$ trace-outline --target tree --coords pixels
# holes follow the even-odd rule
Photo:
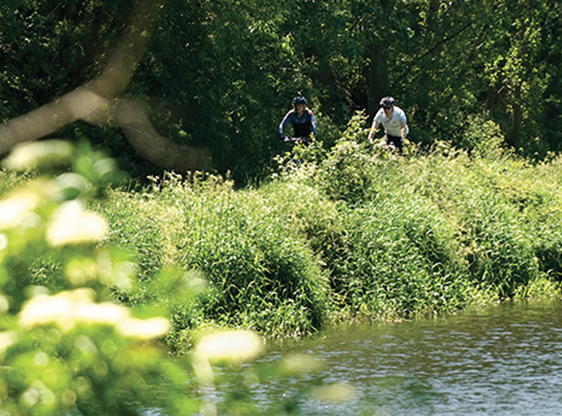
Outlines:
[[[509,143],[530,153],[560,147],[560,55],[560,5],[555,0],[485,0],[478,2],[431,0],[258,1],[254,0],[137,1],[134,7],[121,0],[78,0],[55,5],[46,0],[15,0],[1,5],[0,53],[7,64],[0,76],[1,120],[7,121],[61,98],[51,106],[62,113],[57,122],[46,116],[40,124],[50,126],[46,134],[63,134],[76,140],[83,136],[108,151],[137,177],[167,169],[186,170],[205,167],[211,158],[215,169],[242,182],[265,176],[275,154],[287,150],[275,140],[276,128],[293,97],[300,92],[307,97],[319,119],[319,139],[328,147],[333,144],[355,110],[367,109],[372,116],[382,95],[393,95],[408,114],[412,140],[428,144],[445,139],[461,147],[469,116],[477,113],[500,124]],[[69,110],[76,95],[98,99],[90,109]],[[11,131],[4,143],[4,150],[17,140]],[[116,64],[127,69],[123,73],[113,70]]]
[[[107,50],[114,39],[107,39],[102,32],[97,38],[105,39],[94,64],[89,65],[73,55],[71,78],[84,77],[90,67],[100,67],[97,76],[48,103],[6,123],[0,129],[0,152],[5,152],[19,142],[38,139],[56,132],[67,124],[80,120],[95,124],[103,124],[113,120],[122,129],[134,148],[150,161],[164,168],[181,170],[200,169],[205,167],[207,157],[205,152],[195,148],[185,149],[156,133],[141,107],[129,99],[118,100],[128,87],[133,74],[147,47],[163,1],[152,1],[140,0],[129,11],[128,21],[122,22],[119,35],[111,50]],[[53,37],[47,37],[47,44],[53,45],[56,52],[63,53],[65,49],[57,49],[57,29],[62,25],[63,38],[69,37],[75,27],[83,33],[89,34],[99,22],[95,18],[84,23],[79,17],[84,6],[91,14],[98,5],[105,12],[112,10],[103,3],[87,2],[80,4],[74,1],[69,12],[66,7],[58,8],[59,15],[49,15],[54,23],[50,25],[41,20],[38,25],[32,24],[28,26],[53,31]],[[15,23],[28,19],[34,20],[37,12],[45,3],[33,4],[34,8],[21,5],[19,9],[28,13]],[[80,51],[98,46],[94,36],[93,44],[79,36]],[[31,73],[31,79],[39,79],[46,83],[60,81],[51,77],[42,78],[40,73]],[[39,66],[55,72],[56,65],[49,66],[49,60],[45,59],[47,63]],[[36,54],[32,54],[30,59],[24,54],[24,70],[29,60],[37,59]],[[68,13],[74,13],[72,25],[66,20]],[[112,19],[103,20],[102,28],[111,25]],[[56,88],[73,86],[67,82],[61,82]],[[34,35],[34,41],[39,42],[40,36]],[[64,24],[73,27],[65,31]],[[34,96],[38,95],[38,90],[32,90]],[[42,104],[42,100],[38,102],[34,100],[33,104]]]

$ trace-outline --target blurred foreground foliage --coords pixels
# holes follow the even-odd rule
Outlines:
[[[195,405],[182,394],[184,377],[180,366],[169,361],[166,351],[156,341],[169,331],[169,322],[160,311],[135,311],[113,301],[112,287],[130,291],[134,285],[137,267],[122,249],[105,244],[108,225],[107,221],[87,208],[88,200],[102,196],[105,185],[124,176],[110,159],[84,145],[78,148],[61,141],[45,141],[21,146],[3,161],[3,166],[11,170],[1,172],[2,198],[0,205],[0,302],[2,313],[0,320],[0,406],[2,415],[135,414],[140,406],[160,406],[175,414],[182,414]],[[166,393],[158,386],[167,385]]]
[[[205,290],[200,276],[179,271],[164,273],[150,286],[155,302],[128,306],[117,299],[136,297],[141,289],[138,284],[139,266],[131,253],[109,242],[109,222],[88,207],[105,198],[109,184],[119,182],[126,177],[109,158],[85,145],[75,147],[57,139],[23,145],[17,148],[2,162],[4,169],[0,173],[0,410],[1,416],[92,415],[136,415],[156,412],[161,415],[216,414],[215,406],[201,397],[198,390],[212,388],[220,379],[215,377],[212,365],[230,365],[244,362],[257,356],[263,349],[262,337],[250,330],[200,332],[192,337],[198,341],[196,350],[180,359],[173,359],[162,341],[171,331],[171,307],[190,300]]]

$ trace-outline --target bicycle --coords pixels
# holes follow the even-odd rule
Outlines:
[[[296,166],[300,166],[302,163],[301,157],[302,155],[302,150],[299,150],[300,145],[307,147],[312,143],[310,136],[295,137],[287,136],[283,136],[280,140],[285,143],[291,143],[291,148],[290,157],[296,165]]]
[[[281,140],[284,142],[290,142],[294,144],[299,143],[305,144],[309,144],[311,141],[309,136],[298,137],[284,136],[285,137]]]

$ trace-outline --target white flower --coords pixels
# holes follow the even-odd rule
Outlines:
[[[96,291],[86,288],[62,292],[55,295],[37,295],[25,303],[18,316],[20,325],[26,330],[40,325],[56,324],[64,331],[69,331],[77,325],[106,325],[113,326],[118,333],[123,336],[143,340],[155,339],[164,336],[170,329],[170,324],[168,320],[162,317],[157,317],[144,320],[130,317],[129,310],[123,306],[107,302],[97,303],[93,302]]]
[[[8,239],[6,235],[2,233],[0,233],[0,252],[6,248],[8,247],[9,240]]]
[[[78,324],[98,324],[115,325],[121,321],[129,318],[129,311],[125,307],[107,302],[99,303],[94,303],[93,300],[96,292],[91,289],[83,288],[70,291],[61,292],[55,295],[37,295],[25,303],[18,317],[21,325],[25,328],[31,328],[36,326],[45,325],[52,323],[59,325],[63,330],[68,331]]]
[[[94,242],[100,240],[107,234],[109,227],[106,220],[94,213],[85,210],[80,202],[76,201],[72,201],[62,205],[57,209],[47,230],[46,237],[47,242],[53,247]]]
[[[205,356],[212,362],[219,362],[238,363],[250,360],[256,357],[262,351],[263,345],[262,340],[254,331],[246,330],[234,330],[232,331],[222,331],[212,334],[203,336],[196,348],[196,352]]]
[[[131,318],[118,322],[116,326],[117,332],[126,337],[134,338],[144,340],[156,339],[165,335],[170,329],[170,325],[167,319],[160,317],[156,317],[144,320],[135,318]]]
[[[1,355],[11,346],[18,342],[18,337],[16,332],[14,331],[3,331],[5,332],[0,332],[0,355]]]
[[[45,141],[30,142],[17,145],[8,157],[2,163],[7,169],[14,170],[19,170],[32,169],[44,164],[56,164],[70,160],[74,152],[73,146],[69,143],[59,140],[43,140]]]
[[[85,302],[75,306],[75,316],[76,322],[88,324],[96,324],[117,325],[120,321],[129,318],[129,312],[125,307],[107,302],[99,303]]]
[[[35,296],[25,303],[18,316],[20,325],[25,328],[32,328],[36,326],[45,325],[52,323],[56,323],[64,330],[69,330],[73,328],[76,323],[75,313],[76,305],[82,303],[91,302],[95,294],[93,290],[84,288],[71,291],[61,292],[53,296],[45,295],[39,295]]]
[[[5,200],[0,202],[0,230],[2,230],[18,226],[28,213],[32,212],[38,204],[38,197],[31,193],[20,193],[22,194],[17,194]]]

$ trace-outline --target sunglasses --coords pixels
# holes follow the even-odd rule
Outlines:
[[[392,106],[383,106],[384,109],[388,110],[392,108]]]

